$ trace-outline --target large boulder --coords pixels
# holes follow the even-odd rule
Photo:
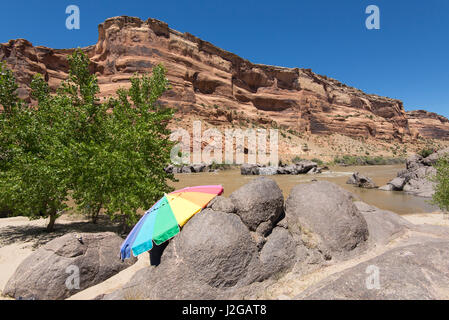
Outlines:
[[[283,196],[275,181],[262,177],[254,180],[232,194],[230,198],[217,197],[204,209],[187,222],[180,234],[171,240],[161,257],[161,263],[156,267],[142,269],[121,289],[104,297],[104,299],[228,299],[245,292],[262,281],[272,281],[293,267],[297,259],[298,248],[304,247],[302,243],[297,243],[290,233],[282,216],[283,210]],[[249,218],[244,221],[242,217]]]
[[[196,271],[198,280],[216,288],[235,286],[244,276],[248,271],[248,266],[257,252],[256,245],[252,240],[247,228],[242,222],[237,215],[213,210],[207,209],[194,217],[185,227],[175,241],[176,251],[180,259],[191,269]]]
[[[299,173],[295,164],[290,164],[292,165],[287,165],[282,168],[281,171],[277,170],[282,174],[288,174],[295,175]]]
[[[346,181],[348,182],[345,183],[354,185],[358,187],[371,189],[377,187],[375,183],[373,182],[371,178],[365,176],[360,174],[359,172],[356,172],[351,175],[351,177]]]
[[[296,170],[297,174],[303,174],[307,173],[314,168],[317,168],[318,165],[315,162],[307,160],[302,160],[300,161],[295,163],[296,167]]]
[[[433,153],[424,159],[422,161],[424,165],[430,166],[434,165],[439,159],[445,156],[449,156],[449,147],[440,150],[434,153]]]
[[[299,299],[335,299],[394,300],[415,299],[422,300],[447,299],[449,290],[449,241],[434,241],[423,243],[413,244],[393,249],[379,256],[333,275],[308,288],[295,298]]]
[[[296,244],[286,228],[276,227],[267,238],[262,248],[258,248],[252,237],[252,233],[236,214],[217,211],[208,208],[194,216],[185,226],[181,233],[171,241],[162,255],[161,264],[156,267],[145,268],[137,272],[129,282],[119,290],[102,298],[107,299],[229,299],[241,290],[261,281],[276,277],[291,268],[295,261]]]
[[[287,174],[291,175],[306,174],[316,174],[321,173],[323,168],[318,168],[317,163],[307,160],[302,160],[295,163],[289,165],[285,165],[281,164],[278,166],[269,166],[253,164],[243,164],[241,167],[241,175],[264,175]]]
[[[427,166],[422,164],[412,170],[410,169],[398,173],[398,178],[393,179],[389,184],[393,184],[396,180],[404,178],[405,182],[401,189],[398,189],[417,196],[428,197],[433,196],[435,183],[429,179],[436,173],[436,169],[431,166]]]
[[[290,268],[295,258],[296,244],[287,229],[280,227],[275,227],[260,252],[260,259],[262,263],[262,269],[265,277],[268,277]]]
[[[216,196],[207,206],[207,208],[210,208],[216,211],[221,211],[227,213],[234,213],[236,209],[234,204],[230,199],[223,196]]]
[[[288,225],[290,232],[300,238],[310,247],[317,248],[329,259],[333,257],[345,257],[353,251],[364,248],[367,239],[369,234],[366,221],[353,202],[351,194],[334,184],[326,181],[321,181],[298,185],[293,188],[286,202],[285,208]]]
[[[82,290],[102,282],[136,262],[135,258],[122,262],[119,257],[120,247],[123,239],[111,232],[103,233],[84,233],[78,234],[70,233],[49,242],[44,246],[34,252],[21,263],[6,285],[3,294],[15,298],[43,300],[52,299],[64,299]],[[75,276],[79,269],[79,288],[75,288],[77,281],[72,280],[71,276]]]
[[[284,198],[281,190],[275,181],[264,177],[260,177],[241,187],[230,195],[230,199],[235,205],[237,215],[241,218],[244,224],[252,231],[256,231],[260,226],[269,232],[277,221],[280,219],[283,213],[283,208]]]
[[[441,157],[449,155],[449,148],[446,148],[432,154],[425,158],[416,154],[407,158],[406,163],[406,168],[398,172],[397,177],[390,181],[387,185],[380,188],[380,190],[391,191],[403,191],[418,196],[430,198],[434,193],[435,184],[430,178],[435,175],[436,170],[433,166]]]
[[[434,182],[430,181],[426,179],[412,179],[403,187],[403,191],[418,196],[427,198],[431,198],[434,193],[434,186],[435,186]]]
[[[270,166],[266,166],[268,167],[259,167],[259,174],[262,175],[276,175],[278,172],[278,168],[276,167]]]
[[[191,167],[191,171],[197,173],[205,172],[208,168],[206,164],[202,163],[198,164],[193,164]]]
[[[375,245],[386,245],[391,241],[405,234],[409,230],[414,228],[414,225],[407,220],[395,213],[383,210],[367,204],[363,202],[358,201],[354,203],[366,220],[369,232],[369,241]]]
[[[417,154],[416,154],[409,156],[406,160],[406,169],[410,171],[411,171],[415,170],[424,165],[423,164],[422,161],[423,161],[423,157]]]
[[[243,164],[240,169],[241,169],[241,174],[244,175],[259,175],[259,168],[257,165],[253,164]]]
[[[192,167],[190,166],[184,166],[181,168],[181,172],[179,173],[192,173]]]
[[[392,190],[399,191],[403,190],[403,188],[407,182],[407,180],[406,178],[396,177],[387,184],[390,184],[392,186]]]

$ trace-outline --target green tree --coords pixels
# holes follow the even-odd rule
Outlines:
[[[20,101],[17,94],[18,85],[17,84],[14,76],[11,70],[7,69],[5,64],[2,60],[0,63],[0,106],[2,106],[2,113],[6,114],[10,114],[13,109],[17,106]]]
[[[167,183],[167,179],[175,180],[173,175],[165,173],[164,169],[170,162],[170,151],[174,144],[169,139],[168,123],[173,116],[173,110],[158,103],[159,98],[169,87],[164,67],[160,64],[154,68],[151,76],[132,77],[130,90],[118,89],[117,96],[102,104],[96,96],[99,91],[97,78],[89,72],[89,58],[80,50],[76,50],[68,59],[70,68],[69,76],[54,95],[50,95],[48,86],[39,74],[33,79],[31,96],[38,106],[31,106],[18,99],[16,93],[17,87],[12,73],[2,66],[0,70],[0,101],[3,111],[0,116],[0,207],[2,201],[14,210],[15,214],[33,218],[51,217],[47,229],[51,231],[59,214],[65,209],[69,194],[75,201],[79,209],[91,217],[94,223],[102,209],[113,218],[122,217],[124,222],[131,224],[137,221],[136,210],[148,208],[164,193],[172,190]]]
[[[112,219],[119,217],[128,225],[136,222],[138,208],[148,208],[165,193],[172,190],[167,183],[167,179],[174,179],[173,174],[168,174],[163,170],[170,162],[170,151],[174,144],[169,139],[170,132],[167,127],[174,114],[173,110],[159,104],[158,100],[165,91],[169,89],[169,85],[164,67],[160,64],[154,68],[151,77],[145,75],[132,77],[130,90],[119,89],[116,96],[101,104],[95,96],[99,92],[96,77],[88,72],[89,59],[80,51],[76,51],[69,60],[71,72],[68,80],[63,86],[63,91],[71,96],[74,103],[75,122],[72,127],[76,128],[72,144],[73,168],[72,195],[79,209],[90,217],[95,224],[102,208]]]
[[[449,211],[449,156],[447,156],[440,158],[434,167],[436,168],[436,174],[432,179],[436,184],[434,193],[432,197],[432,203],[439,206],[440,210]]]
[[[2,66],[0,94],[3,111],[0,116],[1,127],[0,138],[0,152],[2,156],[0,176],[0,198],[6,206],[12,210],[14,214],[27,216],[33,219],[49,217],[47,231],[52,231],[57,217],[66,207],[65,203],[69,188],[70,166],[67,165],[68,141],[66,137],[67,127],[67,113],[71,105],[70,100],[63,96],[51,96],[47,85],[40,75],[35,76],[31,84],[32,91],[31,96],[37,100],[38,106],[34,107],[29,105],[18,99],[13,90],[17,89],[13,75]]]
[[[15,79],[11,70],[7,69],[5,64],[2,60],[0,63],[0,175],[7,170],[12,162],[12,153],[9,149],[11,138],[8,134],[7,129],[8,129],[9,119],[11,116],[11,111],[16,108],[19,101],[17,93],[18,86],[17,85]],[[10,207],[6,198],[2,191],[4,188],[0,184],[0,211],[9,211]]]
[[[165,193],[172,190],[167,183],[167,179],[174,179],[173,175],[165,173],[164,169],[170,162],[170,151],[174,144],[169,139],[170,132],[167,126],[174,113],[172,109],[163,106],[158,103],[158,99],[169,87],[163,66],[159,65],[153,69],[152,76],[132,77],[130,90],[118,89],[116,98],[109,99],[107,106],[110,111],[96,124],[101,128],[100,133],[80,145],[77,154],[78,166],[73,197],[81,208],[85,208],[94,221],[102,208],[113,218],[122,217],[128,225],[136,222],[137,217],[136,211],[140,208],[148,208]]]

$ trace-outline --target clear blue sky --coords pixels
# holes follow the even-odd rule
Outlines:
[[[26,38],[36,45],[43,45],[56,48],[80,47],[95,44],[98,38],[97,25],[109,17],[121,15],[136,16],[146,20],[150,16],[167,22],[170,27],[183,32],[187,31],[222,48],[235,53],[253,62],[290,67],[310,68],[317,73],[329,76],[368,92],[403,100],[406,110],[423,108],[449,117],[449,0],[368,0],[296,0],[292,1],[276,0],[267,1],[263,0],[206,0],[165,1],[137,0],[91,0],[87,1],[63,0],[48,1],[40,0],[14,0],[2,2],[0,14],[0,42],[6,42],[10,39]],[[71,4],[79,5],[81,13],[81,29],[69,31],[65,27],[65,8]],[[380,30],[367,30],[365,26],[365,8],[371,4],[378,5],[381,13]]]

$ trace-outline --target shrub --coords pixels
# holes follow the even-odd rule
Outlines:
[[[432,198],[432,203],[439,206],[440,210],[449,211],[449,156],[445,156],[438,161],[434,166],[436,170],[435,176],[431,178],[436,184],[435,188],[435,192]]]
[[[334,164],[351,165],[351,166],[358,165],[384,165],[404,163],[406,159],[402,158],[391,158],[379,156],[372,157],[368,156],[360,156],[345,155],[341,156],[334,157]]]
[[[424,148],[419,151],[418,154],[424,158],[425,158],[434,153],[436,151],[432,148],[428,147],[426,148]]]

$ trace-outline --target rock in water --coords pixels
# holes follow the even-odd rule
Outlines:
[[[317,168],[317,163],[307,160],[303,160],[295,163],[296,169],[297,174],[303,174],[307,173],[311,170],[315,168]]]
[[[276,167],[272,167],[272,166],[270,167],[259,167],[259,174],[262,175],[276,175],[278,172],[278,168]]]
[[[398,191],[403,190],[403,188],[405,185],[407,181],[405,178],[403,178],[397,177],[389,182],[388,184],[392,186],[392,190]]]
[[[403,191],[417,196],[426,197],[433,197],[435,183],[429,179],[436,173],[436,169],[431,165],[435,164],[442,156],[449,155],[449,148],[445,148],[428,156],[429,157],[424,158],[419,155],[413,155],[407,158],[406,165],[406,169],[399,171],[396,178],[390,181],[387,185],[380,188],[381,190],[392,191]]]
[[[202,163],[200,164],[193,164],[192,167],[192,172],[198,173],[203,172],[205,172],[207,168],[207,165]]]
[[[351,194],[334,184],[326,181],[321,181],[305,184],[301,184],[294,187],[286,201],[285,210],[290,232],[300,238],[310,247],[316,247],[323,252],[328,259],[334,257],[344,257],[348,255],[357,248],[363,248],[368,237],[369,233],[366,221],[353,202]]]
[[[379,187],[379,190],[386,191],[394,191],[394,189],[392,185],[390,184],[389,184]]]
[[[33,253],[22,262],[8,282],[2,294],[15,298],[43,300],[52,299],[64,299],[82,290],[102,282],[138,261],[134,258],[122,262],[119,257],[120,247],[124,239],[111,232],[103,233],[84,233],[78,234],[70,233],[51,241]],[[76,276],[79,270],[79,288],[75,288],[77,284]],[[81,236],[82,241],[78,241]]]
[[[249,164],[243,164],[241,167],[241,174],[244,175],[259,175],[259,168],[257,165]]]
[[[241,175],[266,175],[287,174],[291,175],[306,174],[317,174],[322,172],[322,168],[318,168],[318,165],[314,162],[306,160],[302,160],[291,165],[269,166],[253,164],[243,164],[241,167]]]
[[[348,184],[352,184],[358,187],[371,189],[373,188],[377,188],[377,187],[371,178],[364,176],[357,172],[355,172],[348,180],[346,183]]]

